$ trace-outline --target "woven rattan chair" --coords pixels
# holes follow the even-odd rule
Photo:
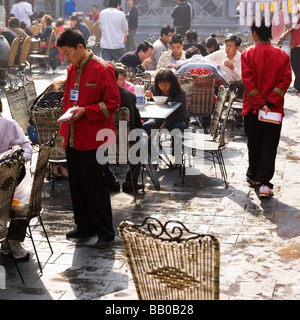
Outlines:
[[[35,84],[33,80],[27,78],[27,77],[23,77],[25,78],[22,78],[22,85],[24,86],[25,90],[26,99],[28,111],[30,112],[30,109],[33,103],[37,97],[37,94]]]
[[[24,166],[24,161],[23,152],[21,148],[17,148],[12,150],[10,155],[7,159],[0,162],[0,243],[5,241],[9,249],[10,248],[8,240],[6,239],[8,231],[7,229],[7,225],[9,221],[10,214],[10,210],[16,186],[17,186],[18,178],[20,174],[21,166]],[[24,283],[24,280],[15,259],[13,258],[15,265],[23,283]],[[5,153],[8,154],[9,151]]]
[[[20,67],[24,69],[22,70],[25,71],[25,67],[29,64],[27,60],[29,55],[30,49],[31,51],[31,45],[32,39],[29,35],[28,37],[26,37],[22,44],[21,49],[21,51],[18,63],[15,66],[15,67],[20,68]]]
[[[7,66],[3,67],[0,67],[0,70],[7,72],[13,71],[14,64],[16,56],[18,52],[19,44],[20,43],[19,38],[15,38],[11,44],[9,54]],[[10,81],[11,84],[11,77],[9,77]]]
[[[34,174],[33,181],[28,208],[26,215],[26,219],[28,220],[28,224],[29,238],[31,239],[36,256],[39,266],[41,273],[43,272],[36,248],[31,230],[30,223],[32,219],[37,218],[39,222],[42,227],[50,249],[53,255],[53,252],[46,230],[43,223],[41,215],[43,211],[42,204],[42,190],[45,176],[47,169],[47,165],[49,158],[51,150],[54,147],[55,143],[56,134],[54,134],[48,142],[40,147]]]
[[[49,54],[51,50],[52,46],[53,39],[55,32],[54,30],[53,30],[50,36],[47,47],[45,53],[46,54],[42,54],[34,53],[29,55],[30,73],[31,75],[32,73],[32,61],[35,59],[42,59],[45,61],[48,68],[50,71],[50,58]]]
[[[128,261],[138,296],[140,300],[219,300],[219,243],[216,237],[212,235],[203,235],[191,232],[179,221],[169,221],[164,224],[152,217],[147,217],[141,225],[136,225],[127,221],[120,222],[119,231],[122,242]]]
[[[199,137],[195,133],[193,138],[192,136],[191,139],[185,139],[183,143],[185,150],[191,150],[193,155],[195,150],[203,151],[210,154],[215,168],[216,170],[215,162],[217,162],[219,166],[223,180],[224,180],[225,188],[228,188],[227,175],[225,163],[223,158],[222,151],[225,147],[225,137],[227,121],[232,107],[233,102],[236,100],[236,96],[235,92],[231,92],[229,97],[228,104],[227,108],[224,110],[225,114],[223,119],[219,123],[219,125],[213,138],[213,140],[205,140],[200,144],[198,143]],[[183,165],[184,165],[186,157],[183,161]]]
[[[29,118],[30,117],[28,108],[27,103],[26,89],[25,89],[24,85],[18,85],[15,83],[5,89],[6,96],[12,118],[19,124],[25,134],[27,134],[27,125]]]

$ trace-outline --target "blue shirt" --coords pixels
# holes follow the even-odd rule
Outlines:
[[[65,20],[69,20],[69,18],[72,14],[73,12],[77,12],[76,5],[72,0],[68,0],[65,2],[64,11],[64,18]]]

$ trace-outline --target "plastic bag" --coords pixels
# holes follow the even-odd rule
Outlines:
[[[30,173],[29,168],[26,167],[26,173],[24,178],[18,186],[16,187],[11,207],[11,213],[10,217],[13,219],[19,219],[26,218],[26,217],[28,210],[28,206],[30,198],[31,190],[32,188],[33,178]]]

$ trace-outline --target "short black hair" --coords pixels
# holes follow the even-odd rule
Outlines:
[[[220,46],[216,38],[216,35],[215,34],[211,34],[205,41],[205,46],[206,48],[210,48],[214,47],[216,51],[220,49]]]
[[[253,34],[254,30],[261,41],[270,41],[272,38],[272,26],[268,27],[265,24],[265,20],[263,16],[261,19],[261,26],[259,27],[256,26],[256,22],[254,18],[251,28],[252,34]]]
[[[166,35],[168,35],[170,33],[174,33],[174,27],[173,27],[168,24],[167,24],[163,26],[160,33],[161,33],[161,36]]]
[[[16,17],[11,17],[8,22],[8,26],[12,28],[19,28],[20,24],[20,22],[18,18]]]
[[[182,35],[177,34],[177,35],[172,36],[170,43],[171,44],[178,43],[183,44],[183,40],[181,36]]]
[[[75,49],[77,48],[78,44],[82,44],[86,50],[86,45],[85,40],[81,32],[77,30],[74,28],[67,28],[60,32],[57,39],[57,46],[60,47],[66,46],[71,47]]]
[[[242,41],[241,38],[235,35],[231,34],[230,34],[226,37],[225,42],[226,43],[228,41],[234,41],[237,48],[238,47],[240,46]]]
[[[185,51],[186,57],[186,59],[188,59],[192,57],[192,56],[196,54],[200,54],[200,50],[195,46],[193,46],[189,48]]]
[[[195,31],[197,30],[192,29],[187,31],[186,30],[185,36],[187,41],[189,42],[193,42],[197,40],[198,36],[197,32]]]
[[[145,40],[140,43],[139,44],[136,50],[136,52],[139,52],[141,49],[144,53],[147,52],[149,48],[153,49],[153,45],[149,42],[146,40]]]
[[[121,5],[121,0],[109,0],[109,7],[117,8],[118,5]]]
[[[79,23],[81,19],[76,15],[71,15],[70,18],[70,20],[75,21],[78,23]]]

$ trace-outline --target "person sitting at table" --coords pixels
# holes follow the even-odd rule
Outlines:
[[[22,43],[27,36],[27,35],[24,30],[23,31],[20,27],[20,23],[19,19],[15,17],[11,17],[8,22],[8,28],[16,34],[20,41]]]
[[[76,15],[72,15],[70,18],[70,22],[71,26],[72,27],[80,31],[82,34],[84,38],[86,43],[91,35],[90,31],[86,24],[83,22],[81,18]]]
[[[134,93],[135,95],[135,86],[128,81],[127,80],[127,71],[128,71],[126,66],[121,63],[117,63],[115,64],[118,70],[118,76],[117,80],[118,86],[126,89]]]
[[[210,54],[216,51],[220,50],[220,46],[216,38],[216,36],[215,34],[211,34],[205,41],[205,47],[208,53],[209,54]]]
[[[171,69],[173,68],[182,61],[186,60],[185,52],[183,49],[183,40],[181,36],[179,35],[175,35],[171,38],[170,45],[170,50],[163,52],[158,61],[157,68],[157,72],[161,69]]]
[[[151,98],[154,96],[168,96],[166,103],[171,102],[180,102],[181,106],[177,109],[176,113],[164,128],[168,129],[170,131],[176,128],[180,129],[182,131],[187,128],[190,120],[190,118],[186,108],[186,94],[181,86],[177,77],[172,70],[163,69],[158,72],[155,77],[154,83],[151,87],[150,90],[145,92],[145,96]],[[150,119],[143,123],[143,128],[148,134],[151,129],[155,123],[155,119]]]
[[[67,28],[67,24],[66,26],[64,18],[61,17],[57,19],[55,25],[55,27],[59,29],[60,31],[60,32]]]
[[[37,52],[40,54],[45,54],[51,34],[53,30],[52,26],[53,18],[49,15],[45,14],[41,20],[41,22],[38,26],[39,28],[39,32],[37,36],[40,39],[45,41],[45,43],[41,51]],[[50,65],[53,70],[53,74],[58,72],[57,63],[58,65],[58,57],[59,51],[56,45],[56,36],[54,32],[52,43],[52,47],[49,53],[49,57]],[[38,59],[38,62],[41,68],[39,74],[45,74],[46,64],[43,59]]]
[[[185,34],[185,40],[183,44],[183,50],[185,50],[185,51],[193,46],[194,46],[198,48],[202,56],[204,56],[208,55],[208,51],[207,53],[206,49],[203,44],[199,43],[199,39],[196,30],[192,29],[189,29]]]
[[[20,27],[28,36],[33,37],[33,33],[30,27],[23,21],[20,22]]]
[[[149,66],[151,62],[151,58],[153,49],[153,45],[146,40],[145,40],[140,43],[135,51],[128,52],[123,55],[118,61],[119,62],[134,70],[134,71],[138,69],[144,72],[145,68]]]

